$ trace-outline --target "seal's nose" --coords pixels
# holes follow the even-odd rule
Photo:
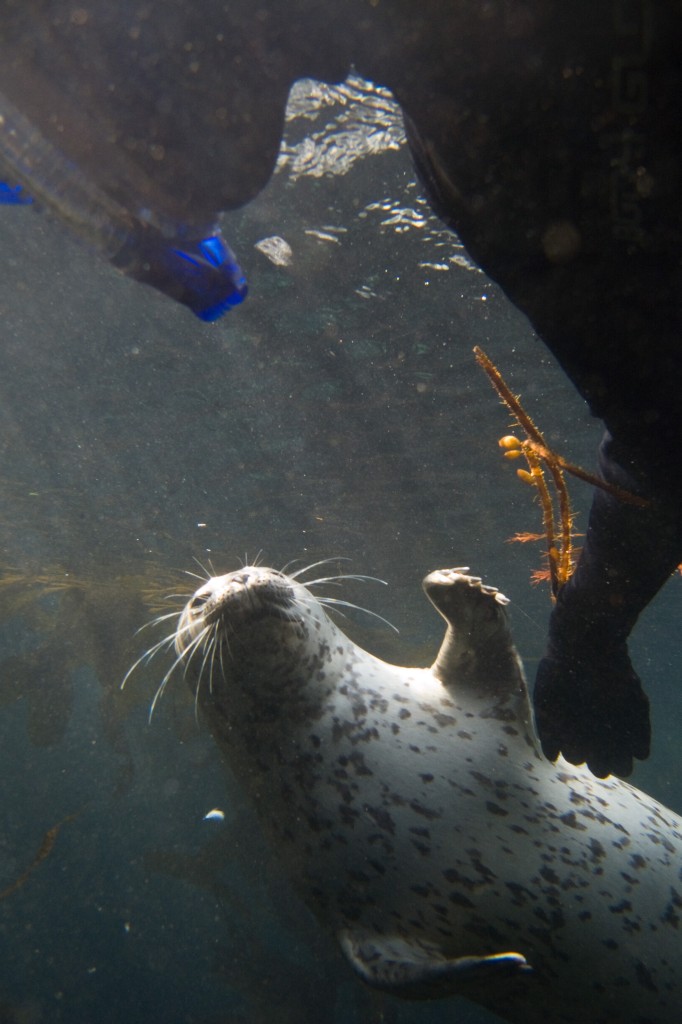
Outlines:
[[[231,574],[230,577],[232,583],[246,587],[255,583],[263,576],[263,572],[260,568],[249,566],[240,569]]]

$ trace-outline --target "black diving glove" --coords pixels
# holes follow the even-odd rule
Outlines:
[[[602,644],[599,649],[586,650],[584,646],[573,656],[569,649],[564,655],[551,651],[540,662],[536,678],[534,697],[536,722],[544,754],[553,762],[560,753],[572,764],[587,762],[588,769],[597,777],[605,777],[612,773],[622,777],[630,775],[633,769],[633,758],[645,759],[649,756],[650,741],[649,701],[631,664],[625,642],[618,645]]]

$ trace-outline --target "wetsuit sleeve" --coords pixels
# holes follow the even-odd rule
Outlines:
[[[606,492],[596,489],[580,560],[573,576],[560,591],[551,618],[547,651],[538,668],[534,697],[536,719],[544,753],[553,761],[560,752],[572,763],[586,762],[595,775],[630,774],[634,760],[648,757],[650,737],[648,701],[628,655],[627,639],[640,613],[667,580],[679,561],[680,543],[679,516],[662,494],[657,498],[652,487],[650,504],[644,508],[627,504]],[[607,434],[600,449],[600,469],[605,479],[635,492],[638,485],[618,461],[618,448]]]

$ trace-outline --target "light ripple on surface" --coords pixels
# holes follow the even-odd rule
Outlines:
[[[276,169],[293,183],[305,178],[318,178],[347,175],[359,161],[402,148],[406,142],[401,111],[388,89],[376,85],[356,75],[352,75],[341,85],[330,85],[310,79],[299,80],[291,89],[286,114],[286,129]],[[420,231],[426,245],[448,250],[435,262],[443,272],[455,267],[478,271],[453,232],[443,228],[418,190],[415,182],[411,181],[399,196],[388,196],[368,204],[358,212],[357,217],[379,216],[378,227],[398,234]],[[345,228],[334,227],[335,238],[326,233],[330,229],[323,227],[305,232],[325,241],[341,242],[336,234]],[[422,267],[433,269],[428,262]]]

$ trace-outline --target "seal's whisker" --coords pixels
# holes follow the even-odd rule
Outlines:
[[[232,653],[229,642],[229,638],[226,630],[224,636],[224,643],[219,643],[219,659],[221,672],[225,677],[225,669],[223,659],[223,647],[226,647],[232,659]],[[218,623],[216,623],[216,636],[218,633]]]
[[[261,557],[263,553],[263,549],[259,549],[255,557],[251,560],[250,560],[247,552],[245,550],[243,557],[239,559],[241,563],[240,568],[243,569],[249,567],[259,567]]]
[[[162,695],[171,676],[179,664],[186,659],[185,673],[192,657],[210,629],[210,627],[205,627],[188,645],[177,657],[163,678],[157,690],[151,703],[148,722],[151,722],[156,706]]]
[[[183,678],[186,678],[187,672],[190,666],[192,659],[203,643],[213,626],[206,625],[201,630],[190,642],[177,659],[175,664],[177,665],[181,660],[185,659],[185,666],[183,672]],[[175,666],[173,666],[170,671],[172,671]]]
[[[200,560],[193,556],[193,561],[197,564],[204,573],[204,577],[197,577],[206,580],[211,578],[212,574],[203,564]]]
[[[175,641],[178,631],[174,631],[173,633],[163,638],[143,653],[133,664],[126,673],[119,689],[123,690],[129,678],[140,665],[148,663],[160,650],[171,647]]]
[[[204,583],[211,578],[210,574],[201,566],[204,571],[206,575],[203,576],[190,570],[183,570],[184,574],[189,576],[200,581],[200,582]]]
[[[181,654],[177,658],[164,678],[165,682],[177,664],[189,653],[189,658],[191,658],[195,647],[203,635],[204,630],[199,635],[191,640]],[[177,642],[178,638],[187,633],[190,632],[191,626],[189,624],[177,629],[174,634],[166,638],[164,642],[168,642],[168,646]],[[161,644],[156,647],[160,648]]]
[[[320,597],[318,602],[324,605],[335,606],[340,605],[358,610],[379,620],[390,627],[393,631],[399,634],[399,630],[388,620],[374,611],[362,607],[350,602],[336,598],[326,597]]]
[[[195,721],[198,721],[198,706],[200,689],[205,670],[210,656],[209,679],[209,692],[212,692],[212,684],[211,677],[213,658],[215,652],[216,636],[215,625],[211,630],[213,634],[205,645],[204,655],[198,676],[195,693],[194,706]]]
[[[214,625],[213,636],[210,643],[211,645],[211,656],[209,670],[209,694],[213,695],[213,678],[215,667],[215,660],[216,650],[220,648],[218,640],[219,629],[217,621]]]
[[[158,626],[163,622],[169,619],[178,619],[178,613],[175,609],[174,611],[157,616],[137,629],[134,635],[137,636],[143,631],[149,628]]]
[[[350,561],[351,559],[344,556],[335,556],[323,559],[305,566],[295,572],[290,574],[290,579],[295,579],[316,567],[338,561]],[[289,565],[294,563],[290,561],[285,568]],[[284,572],[284,569],[280,571]]]
[[[212,646],[215,642],[215,626],[208,628],[213,632],[213,636],[210,637],[205,645],[204,654],[199,672],[199,682],[201,681],[211,652]]]
[[[309,581],[305,581],[304,585],[308,587],[324,583],[336,583],[340,581],[346,580],[366,582],[367,581],[376,582],[387,586],[387,581],[376,577],[360,574],[341,574],[333,576],[324,577]]]

